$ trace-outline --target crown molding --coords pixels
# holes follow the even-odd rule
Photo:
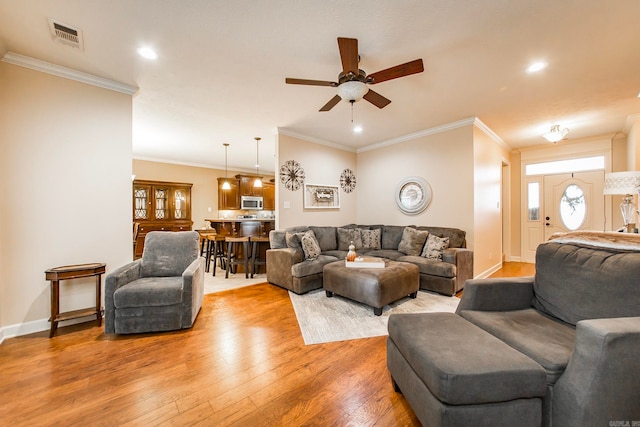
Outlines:
[[[7,63],[42,72],[59,77],[80,82],[133,96],[138,91],[138,87],[86,73],[75,70],[33,58],[11,52],[7,52],[0,61]]]
[[[157,157],[141,156],[133,154],[132,159],[134,160],[147,161],[149,162],[160,163],[184,166],[218,170],[225,171],[225,165],[220,165],[203,163],[187,162]],[[245,173],[255,175],[255,169],[249,169],[234,167],[233,170],[236,173]],[[260,175],[272,176],[276,173],[271,169],[260,167]]]
[[[402,136],[378,143],[366,146],[357,150],[357,153],[369,151],[417,139],[422,137],[439,133],[467,126],[474,124],[476,119],[475,117],[469,118],[441,125],[410,134]]]
[[[483,122],[476,116],[474,119],[474,124],[484,133],[505,149],[508,150],[513,150],[508,144]]]
[[[624,128],[623,129],[624,133],[628,135],[631,129],[631,128],[635,122],[640,121],[640,113],[636,113],[634,114],[628,115],[626,119]]]

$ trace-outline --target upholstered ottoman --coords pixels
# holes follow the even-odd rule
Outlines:
[[[463,318],[453,313],[427,313],[423,314],[393,314],[388,318],[387,363],[396,391],[401,391],[424,426],[541,426],[542,399],[546,392],[546,372],[539,364]]]
[[[341,296],[366,304],[373,307],[375,315],[381,315],[383,307],[408,295],[414,299],[419,289],[419,269],[415,264],[385,260],[385,268],[350,268],[345,266],[345,261],[338,261],[325,265],[323,271],[323,284],[327,297],[331,297],[334,293]]]

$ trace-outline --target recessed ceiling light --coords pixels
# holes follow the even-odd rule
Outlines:
[[[142,47],[137,49],[138,54],[143,57],[147,59],[151,59],[154,60],[158,58],[158,56],[156,52],[152,49],[148,47]]]
[[[526,69],[527,73],[534,73],[540,71],[545,68],[547,67],[547,63],[542,61],[538,61],[533,63]]]
[[[357,125],[355,127],[354,125],[353,132],[356,133],[360,133],[364,130],[363,129],[361,126]]]

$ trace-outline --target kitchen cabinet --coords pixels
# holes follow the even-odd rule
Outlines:
[[[272,210],[272,211],[276,209],[275,202],[275,184],[270,182],[263,182],[263,209],[266,210]]]
[[[254,196],[263,197],[263,187],[254,187],[253,185],[255,180],[257,176],[253,175],[235,175],[236,179],[239,181],[240,189],[240,196]],[[262,177],[259,178],[262,179]]]
[[[239,180],[232,178],[218,178],[218,210],[240,210],[240,191]],[[222,187],[225,181],[228,181],[231,187],[229,190],[223,190]]]
[[[133,228],[138,231],[134,237],[134,259],[142,256],[146,234],[151,231],[191,231],[193,223],[191,217],[191,192],[192,184],[157,181],[135,180],[133,184]]]

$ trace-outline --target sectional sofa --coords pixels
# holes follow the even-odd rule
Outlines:
[[[453,295],[463,289],[465,280],[473,278],[473,251],[466,248],[465,231],[455,228],[421,226],[373,225],[348,224],[342,227],[328,226],[299,226],[270,232],[270,248],[266,253],[268,282],[300,294],[323,287],[323,269],[326,264],[346,258],[349,244],[353,241],[358,255],[384,258],[396,261],[413,263],[419,267],[420,288],[448,295]],[[319,253],[313,253],[308,257],[310,251],[303,247],[302,239],[308,240],[310,231],[319,247]],[[435,248],[427,252],[427,246],[435,240]]]
[[[640,308],[640,238],[637,234],[575,232],[553,236],[552,240],[537,247],[535,277],[478,279],[468,281],[456,313],[393,314],[388,318],[387,362],[396,390],[403,393],[423,425],[446,426],[530,426],[561,427],[631,425],[640,422]]]

